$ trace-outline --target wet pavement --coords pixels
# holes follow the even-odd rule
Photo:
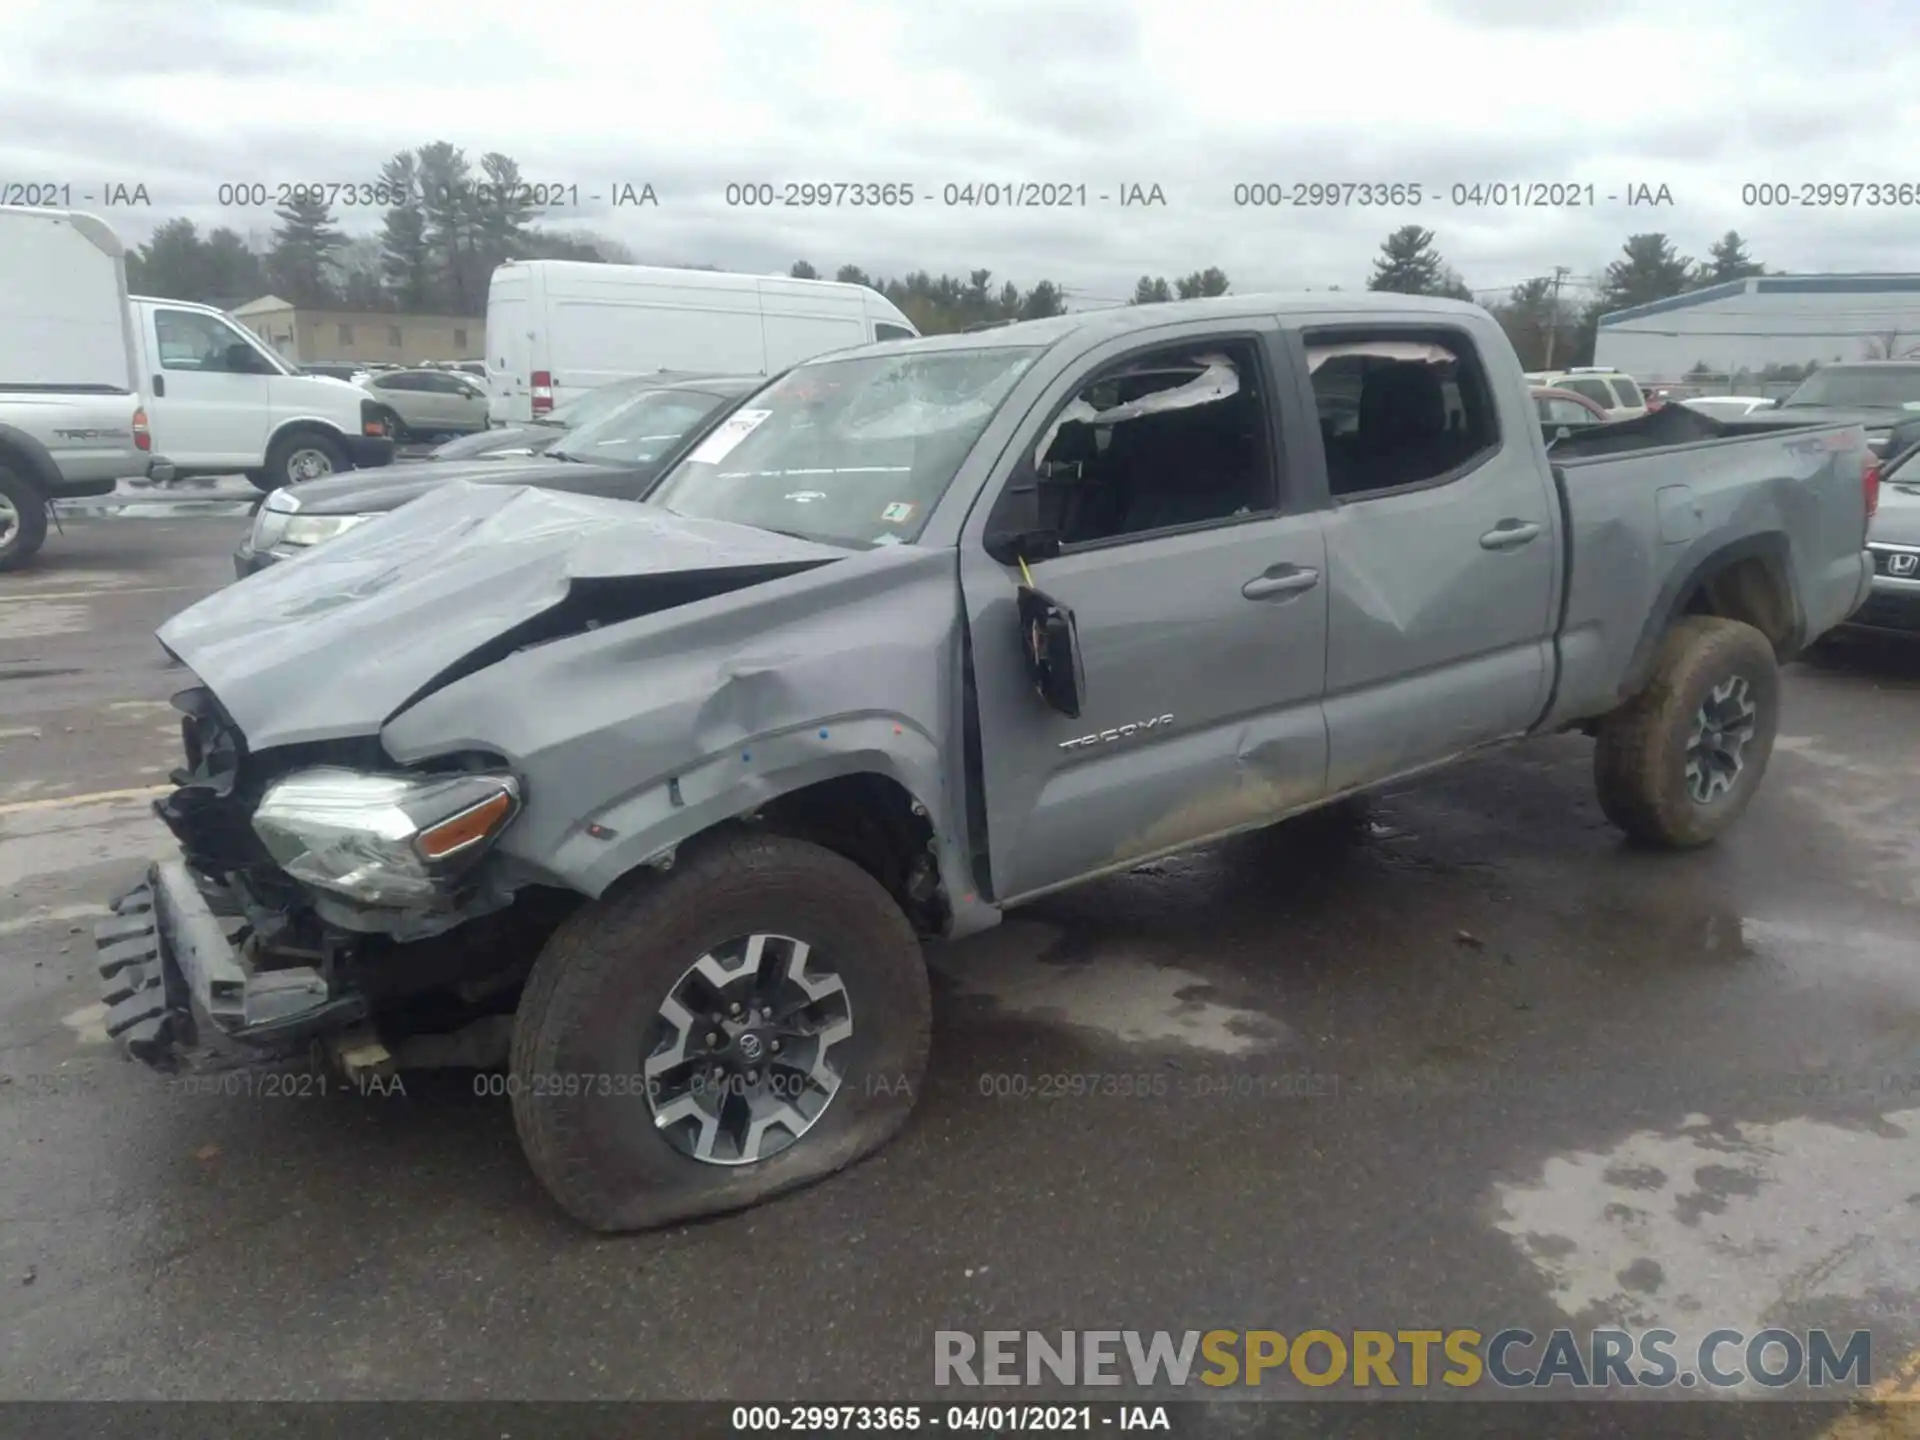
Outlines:
[[[1054,897],[936,955],[935,1060],[913,1121],[882,1154],[833,1180],[741,1216],[620,1240],[583,1236],[547,1205],[520,1161],[506,1104],[461,1075],[406,1077],[403,1094],[197,1091],[118,1060],[99,1031],[89,924],[165,837],[144,806],[178,755],[167,697],[180,683],[149,634],[164,617],[226,580],[240,519],[72,520],[31,574],[0,577],[0,1349],[0,1398],[932,1398],[933,1331],[1139,1329],[1671,1328],[1686,1349],[1711,1329],[1871,1329],[1877,1374],[1920,1346],[1920,647],[1853,646],[1790,670],[1781,740],[1768,781],[1734,835],[1687,857],[1633,852],[1604,823],[1590,792],[1588,741],[1556,737],[1393,790],[1360,814],[1304,821]],[[1781,1414],[1777,1434],[1818,1434],[1822,1423]]]

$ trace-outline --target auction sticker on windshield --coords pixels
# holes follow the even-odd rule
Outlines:
[[[740,411],[723,422],[688,458],[691,463],[716,464],[722,460],[774,412],[766,409],[750,409]]]
[[[906,523],[914,513],[915,505],[911,503],[897,502],[886,506],[882,512],[881,519],[886,522],[893,523]]]

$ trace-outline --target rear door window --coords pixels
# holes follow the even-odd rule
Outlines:
[[[1624,408],[1638,408],[1644,406],[1645,402],[1642,394],[1633,380],[1627,377],[1622,376],[1612,378],[1612,384],[1618,396],[1620,406]]]
[[[1336,499],[1347,500],[1461,475],[1499,447],[1500,437],[1492,387],[1485,368],[1467,334],[1446,328],[1410,337],[1391,332],[1370,337],[1360,330],[1307,334],[1307,354],[1326,453],[1328,483]]]

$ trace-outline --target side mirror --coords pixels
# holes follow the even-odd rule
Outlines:
[[[255,374],[262,373],[263,367],[257,354],[250,346],[242,342],[235,342],[228,345],[226,352],[226,368],[229,373],[242,374]]]
[[[1085,687],[1083,664],[1073,612],[1031,586],[1023,585],[1018,590],[1018,611],[1028,672],[1041,698],[1053,709],[1073,719],[1080,715]]]

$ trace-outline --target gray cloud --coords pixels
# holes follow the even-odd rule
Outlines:
[[[622,180],[655,184],[662,206],[637,212],[588,202],[549,221],[616,237],[645,259],[782,270],[795,259],[888,272],[985,268],[1024,284],[1049,276],[1089,298],[1123,296],[1137,277],[1222,265],[1237,286],[1361,285],[1384,234],[1404,222],[1432,228],[1445,255],[1474,286],[1499,287],[1563,266],[1589,276],[1615,257],[1628,233],[1661,229],[1694,256],[1731,227],[1770,265],[1809,269],[1908,268],[1920,207],[1857,212],[1742,206],[1745,181],[1920,180],[1914,87],[1901,70],[1919,20],[1870,0],[1837,19],[1789,0],[1761,0],[1693,17],[1637,0],[1553,12],[1529,0],[1366,0],[1310,18],[1250,7],[1218,16],[1092,0],[979,0],[965,6],[849,5],[789,12],[744,0],[586,8],[548,0],[530,27],[525,0],[462,0],[460,23],[372,0],[254,0],[200,7],[74,0],[17,0],[0,11],[0,180],[147,182],[155,206],[108,216],[134,242],[171,214],[264,234],[272,214],[218,207],[221,182],[371,179],[394,150],[435,140],[514,155],[530,180],[579,184],[584,199]],[[1163,186],[1166,209],[1015,210],[941,205],[940,186],[1021,179],[1085,183],[1093,196],[1128,181]],[[932,191],[905,210],[749,210],[725,204],[728,182],[847,179],[907,181]],[[1408,181],[1439,189],[1417,208],[1236,208],[1235,182]],[[1599,203],[1571,211],[1454,206],[1446,186],[1511,181],[1593,183]],[[1647,210],[1605,200],[1631,182],[1671,185],[1673,207]],[[341,212],[346,228],[365,232],[378,217]],[[1880,38],[1861,43],[1867,9]]]

